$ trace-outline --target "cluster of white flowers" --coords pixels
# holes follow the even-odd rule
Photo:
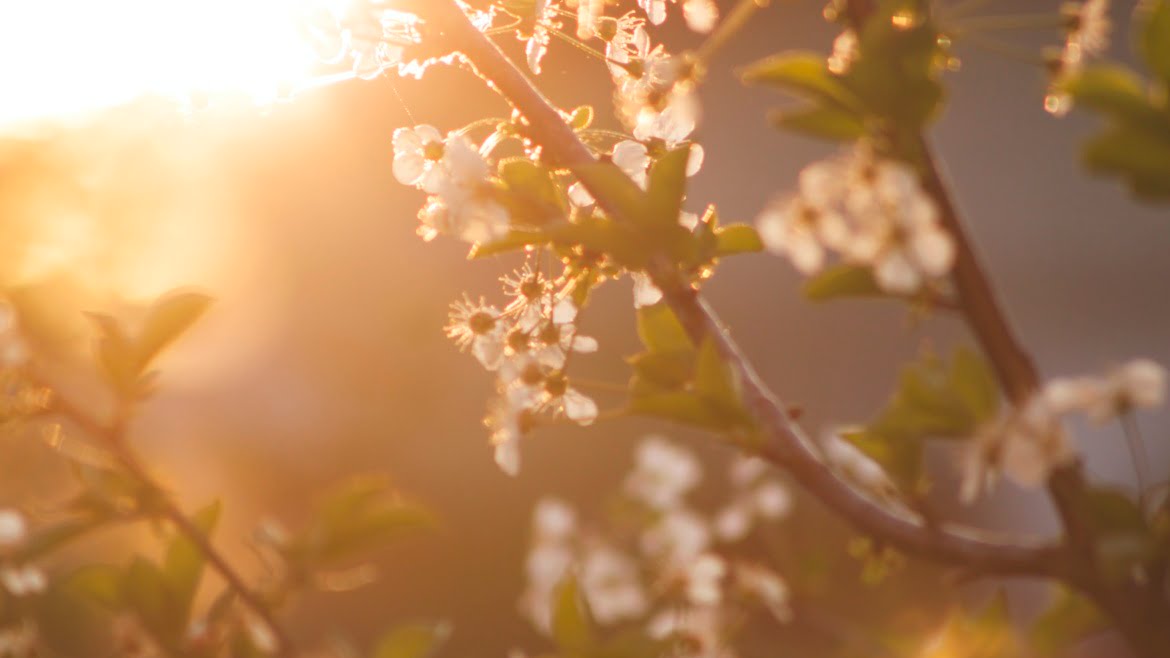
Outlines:
[[[321,60],[330,63],[340,62],[348,57],[352,64],[353,73],[363,79],[374,79],[388,69],[403,64],[405,49],[420,42],[419,19],[413,14],[389,8],[362,3],[347,8],[319,5],[306,6],[300,13],[300,29]]]
[[[1102,377],[1055,378],[1026,403],[980,432],[967,455],[961,494],[965,501],[972,501],[992,484],[1000,472],[1024,488],[1044,485],[1053,470],[1075,459],[1077,453],[1061,423],[1061,417],[1071,413],[1082,413],[1097,422],[1105,422],[1137,409],[1161,406],[1166,400],[1167,376],[1164,368],[1149,360],[1139,359],[1113,369]]]
[[[1065,41],[1062,47],[1050,56],[1049,63],[1053,79],[1057,82],[1083,71],[1087,59],[1105,54],[1109,46],[1112,24],[1109,16],[1110,0],[1086,0],[1082,2],[1067,3],[1061,10],[1065,21]],[[1045,99],[1045,108],[1054,115],[1063,116],[1071,109],[1071,99],[1062,91],[1051,91]]]
[[[570,575],[575,576],[596,621],[603,625],[624,621],[644,620],[648,634],[660,640],[679,640],[679,656],[735,656],[728,641],[732,624],[746,604],[758,605],[781,621],[789,620],[788,589],[780,575],[762,565],[729,557],[729,550],[717,550],[716,541],[731,543],[744,539],[756,522],[781,520],[792,506],[788,493],[759,460],[739,457],[731,466],[732,496],[712,520],[689,504],[686,499],[702,480],[702,469],[694,454],[661,437],[648,437],[637,448],[634,468],[624,481],[624,494],[644,512],[645,521],[638,534],[636,547],[626,551],[579,527],[574,510],[561,500],[543,499],[534,510],[533,541],[527,562],[527,588],[521,599],[521,611],[541,630],[547,633],[556,589]]]
[[[509,212],[494,198],[491,180],[491,167],[487,159],[466,136],[455,132],[443,136],[437,128],[429,125],[420,125],[412,128],[398,128],[393,135],[393,172],[399,182],[416,187],[430,195],[419,215],[421,223],[419,234],[427,241],[441,234],[448,235],[473,243],[484,243],[504,236],[509,231]]]
[[[34,658],[40,655],[39,632],[35,624],[30,620],[23,620],[12,625],[0,629],[0,656],[7,658]]]
[[[11,509],[0,509],[0,586],[12,597],[25,597],[43,592],[47,586],[47,579],[43,571],[33,565],[16,562],[11,559],[12,555],[24,547],[28,539],[28,522],[21,512]]]
[[[771,204],[756,221],[760,236],[768,250],[788,257],[803,274],[814,274],[824,268],[829,251],[836,252],[844,262],[870,267],[881,289],[894,294],[913,294],[932,280],[945,276],[953,265],[956,250],[952,238],[940,224],[938,208],[924,189],[917,173],[907,163],[878,157],[869,146],[862,143],[847,156],[814,163],[803,170],[799,178],[799,193],[783,201]]]
[[[596,419],[599,410],[595,401],[572,386],[566,372],[572,353],[594,353],[598,348],[597,340],[580,334],[576,322],[578,308],[570,298],[573,285],[551,280],[529,264],[503,280],[510,301],[503,309],[469,297],[454,303],[446,333],[463,349],[469,351],[489,371],[496,373],[498,396],[492,401],[487,422],[497,462],[506,473],[516,475],[520,465],[519,442],[537,415],[543,413],[564,417],[577,424],[588,425]]]

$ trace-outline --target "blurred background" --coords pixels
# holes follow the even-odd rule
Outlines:
[[[180,286],[206,291],[218,300],[206,318],[161,362],[160,390],[134,428],[134,442],[188,507],[219,497],[229,504],[218,538],[247,571],[257,567],[245,545],[259,519],[273,517],[294,526],[319,489],[356,473],[384,473],[404,495],[429,505],[443,521],[437,531],[400,543],[375,558],[383,578],[366,589],[309,598],[293,612],[298,636],[317,639],[338,631],[362,643],[395,619],[448,619],[455,624],[449,655],[500,655],[513,646],[542,646],[516,610],[532,505],[540,496],[557,494],[598,515],[630,466],[633,442],[650,431],[676,436],[697,448],[710,468],[708,496],[715,496],[727,453],[708,439],[649,421],[621,419],[590,428],[546,428],[524,444],[521,476],[511,479],[496,469],[481,421],[493,383],[472,358],[458,352],[442,335],[448,304],[463,293],[498,295],[496,279],[520,264],[515,257],[467,262],[465,245],[446,241],[425,244],[414,234],[422,195],[393,181],[390,138],[394,128],[428,122],[448,131],[485,116],[507,116],[509,108],[466,70],[436,66],[420,81],[390,77],[303,89],[289,100],[273,101],[308,65],[255,34],[197,17],[185,24],[134,1],[54,14],[39,3],[0,4],[0,285],[21,310],[36,347],[54,357],[62,386],[84,392],[92,389],[92,333],[83,311],[99,310],[130,318],[156,295]],[[951,176],[964,217],[1013,321],[1046,376],[1096,373],[1137,355],[1170,364],[1170,219],[1164,210],[1135,204],[1117,182],[1086,177],[1077,164],[1077,148],[1096,120],[1076,112],[1061,120],[1044,113],[1045,72],[1002,53],[959,42],[960,70],[947,75],[951,102],[932,134]],[[801,301],[799,276],[781,258],[759,255],[728,260],[706,288],[708,297],[782,399],[803,406],[808,428],[869,419],[883,406],[901,365],[930,343],[944,353],[969,337],[945,316],[919,322],[894,303],[858,302],[813,306]],[[764,115],[783,98],[738,84],[734,69],[777,50],[807,48],[828,53],[834,34],[816,1],[774,2],[716,59],[702,92],[705,115],[698,134],[708,157],[689,194],[695,210],[714,202],[728,220],[751,221],[770,198],[792,188],[801,167],[832,152],[832,147],[772,131]],[[837,634],[868,623],[911,631],[940,624],[948,602],[987,594],[943,585],[929,568],[875,587],[862,587],[835,523],[811,501],[783,529],[794,537],[823,537],[825,610],[819,620],[782,632],[794,655],[813,655]],[[939,502],[975,524],[1044,535],[1056,529],[1044,497],[1006,486],[972,509],[958,506],[953,455],[939,453],[934,461]],[[591,377],[622,384],[627,376],[622,357],[638,351],[627,282],[603,289],[581,317],[603,351],[579,363]],[[25,432],[0,438],[0,504],[62,498],[60,460]],[[593,103],[604,126],[614,127],[605,68],[555,41],[540,78],[549,97],[564,108]],[[1075,427],[1091,476],[1132,489],[1134,478],[1120,427]],[[1170,471],[1170,414],[1165,409],[1139,417],[1157,481]],[[1129,59],[1127,3],[1115,3],[1114,56]],[[995,34],[1034,53],[1060,38],[1053,32]],[[984,13],[1057,11],[1059,2],[989,2]],[[1040,590],[1023,586],[1010,590],[1021,611],[1036,610]],[[657,35],[676,48],[697,42],[675,22]],[[95,28],[131,24],[141,41]],[[241,26],[256,17],[236,8]],[[602,396],[603,410],[621,402]]]

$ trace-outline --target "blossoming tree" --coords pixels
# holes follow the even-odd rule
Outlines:
[[[303,29],[326,60],[346,63],[360,79],[426,75],[431,66],[464,67],[468,84],[490,84],[515,110],[508,119],[485,119],[448,131],[426,124],[399,127],[387,138],[397,181],[420,191],[419,236],[467,242],[473,258],[515,258],[497,300],[466,296],[453,304],[445,333],[496,381],[485,422],[495,461],[508,475],[520,472],[525,439],[551,422],[596,425],[607,420],[574,366],[604,347],[578,328],[595,289],[628,278],[642,351],[632,357],[624,411],[704,430],[739,451],[727,475],[730,493],[712,507],[691,500],[703,467],[689,451],[659,436],[644,440],[623,486],[624,515],[610,525],[584,521],[567,501],[549,498],[536,505],[521,611],[563,656],[735,656],[742,635],[793,619],[784,570],[743,550],[743,539],[789,515],[795,502],[785,483],[797,485],[863,536],[858,555],[881,568],[906,557],[945,565],[966,579],[1034,578],[1063,587],[1068,596],[1046,615],[1044,641],[1014,632],[1001,609],[957,619],[921,655],[1057,655],[1087,633],[1108,627],[1142,658],[1170,655],[1170,498],[1152,482],[1134,414],[1165,402],[1164,368],[1141,358],[1096,376],[1045,380],[1005,316],[926,132],[944,108],[944,80],[963,13],[983,3],[942,6],[929,0],[835,0],[824,13],[841,31],[828,53],[780,52],[745,69],[745,83],[775,87],[805,101],[774,118],[779,128],[840,143],[839,155],[811,164],[749,224],[724,224],[713,205],[700,214],[686,212],[687,180],[702,168],[705,153],[692,134],[703,118],[697,94],[713,56],[768,2],[743,0],[721,11],[713,0],[496,0],[402,0],[305,11]],[[77,464],[81,492],[61,523],[37,525],[15,508],[0,512],[1,655],[307,655],[280,622],[280,607],[336,561],[400,529],[426,524],[426,514],[367,481],[338,492],[300,532],[267,527],[257,541],[279,566],[270,581],[249,584],[210,542],[218,506],[189,514],[176,505],[125,440],[127,424],[152,387],[150,364],[206,308],[206,298],[186,293],[162,299],[137,328],[99,314],[97,360],[116,403],[109,417],[96,416],[51,387],[20,338],[20,319],[7,309],[1,318],[6,418],[62,422],[106,457],[101,466]],[[907,365],[887,407],[867,423],[810,433],[766,385],[702,295],[723,259],[761,251],[783,258],[808,279],[804,292],[813,300],[879,297],[929,316],[945,312],[965,321],[974,344]],[[1148,1],[1137,8],[1138,48],[1149,75],[1095,60],[1109,41],[1108,2],[1085,0],[1055,16],[1065,39],[1048,57],[1050,87],[1037,101],[1056,116],[1078,106],[1107,117],[1110,126],[1085,148],[1089,167],[1122,178],[1144,203],[1170,199],[1170,2]],[[1059,537],[1002,537],[950,522],[931,505],[924,449],[943,440],[962,455],[961,497],[972,502],[1002,477],[1048,493],[1063,525]],[[53,583],[39,566],[51,550],[92,528],[146,518],[164,521],[171,536],[162,564],[138,557],[126,569],[94,565]],[[621,131],[594,127],[598,107],[555,108],[540,92],[541,69],[553,38],[568,42],[608,72]],[[1126,427],[1139,487],[1136,499],[1088,479],[1064,420],[1073,414]],[[434,627],[401,627],[374,652],[377,657],[429,655],[441,633]],[[670,53],[655,37],[657,25],[678,19],[705,38],[695,50]],[[110,650],[63,628],[93,617],[113,626]],[[193,606],[203,568],[217,571],[227,586],[205,609]],[[523,55],[504,53],[518,38]]]

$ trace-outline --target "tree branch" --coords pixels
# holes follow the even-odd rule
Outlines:
[[[115,457],[129,475],[136,479],[148,490],[157,494],[158,513],[173,524],[179,533],[191,542],[246,607],[264,623],[272,634],[275,644],[272,654],[275,658],[292,658],[295,654],[290,636],[282,627],[261,595],[250,588],[243,578],[211,542],[203,532],[153,478],[126,442],[124,422],[118,418],[110,424],[103,423],[55,392],[49,410],[76,425],[98,442]]]
[[[972,531],[948,527],[930,528],[914,517],[883,507],[841,479],[825,464],[810,441],[786,413],[786,408],[761,380],[709,306],[680,276],[670,263],[659,260],[646,269],[690,335],[698,342],[710,335],[730,364],[742,375],[745,402],[766,437],[761,456],[789,471],[800,484],[855,527],[905,552],[937,562],[978,569],[986,573],[1060,577],[1067,577],[1070,565],[1062,548],[1049,545],[999,542],[979,537]],[[495,87],[528,121],[530,135],[557,164],[570,167],[594,164],[596,159],[559,114],[498,47],[472,26],[454,1],[435,7],[432,14],[452,46],[460,50],[480,75]],[[627,222],[617,201],[607,197],[606,189],[589,188],[599,205],[612,216]]]

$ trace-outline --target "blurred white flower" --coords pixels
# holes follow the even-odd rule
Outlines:
[[[635,468],[627,477],[624,483],[624,490],[630,496],[656,510],[664,510],[677,506],[685,495],[699,483],[702,474],[698,461],[691,452],[661,437],[651,436],[643,440],[637,447],[635,458]]]
[[[722,583],[727,573],[727,566],[724,559],[712,553],[704,553],[688,563],[684,569],[687,598],[692,604],[702,606],[719,604],[723,597]]]
[[[28,526],[25,516],[19,511],[12,509],[0,509],[0,552],[6,552],[21,547],[28,537]]]
[[[695,32],[706,33],[712,31],[717,23],[719,14],[717,4],[712,0],[684,0],[683,8],[684,18],[689,28]]]
[[[609,546],[597,545],[589,548],[582,559],[580,584],[584,596],[595,619],[603,625],[643,616],[650,606],[643,586],[640,580],[637,563],[627,555]]]
[[[688,563],[707,550],[711,542],[711,531],[705,519],[694,511],[684,508],[675,508],[666,512],[641,534],[641,547],[643,552],[677,567]]]
[[[1001,472],[1021,487],[1032,488],[1043,486],[1054,469],[1073,461],[1077,454],[1059,420],[1058,413],[1044,395],[1035,395],[1026,403],[1016,408],[1004,418],[990,424],[979,432],[966,453],[961,488],[961,497],[964,502],[972,502],[984,491],[992,486]]]
[[[8,566],[0,567],[0,583],[12,596],[23,597],[43,592],[47,586],[47,579],[43,571],[33,565],[20,565],[18,566]]]
[[[1045,387],[1044,394],[1050,407],[1058,413],[1077,411],[1085,413],[1089,418],[1097,422],[1106,422],[1137,409],[1158,407],[1166,403],[1167,373],[1163,367],[1148,359],[1136,359],[1111,370],[1103,377],[1058,378],[1051,381]]]
[[[787,516],[792,506],[791,494],[777,479],[767,477],[768,465],[760,458],[740,456],[733,461],[730,468],[731,481],[734,488],[731,501],[719,511],[714,520],[714,528],[717,535],[723,541],[737,541],[746,537],[758,520],[775,520]]]
[[[561,499],[550,497],[544,497],[538,502],[534,510],[533,519],[533,529],[535,537],[540,541],[566,541],[572,538],[576,531],[576,514],[573,508]]]

